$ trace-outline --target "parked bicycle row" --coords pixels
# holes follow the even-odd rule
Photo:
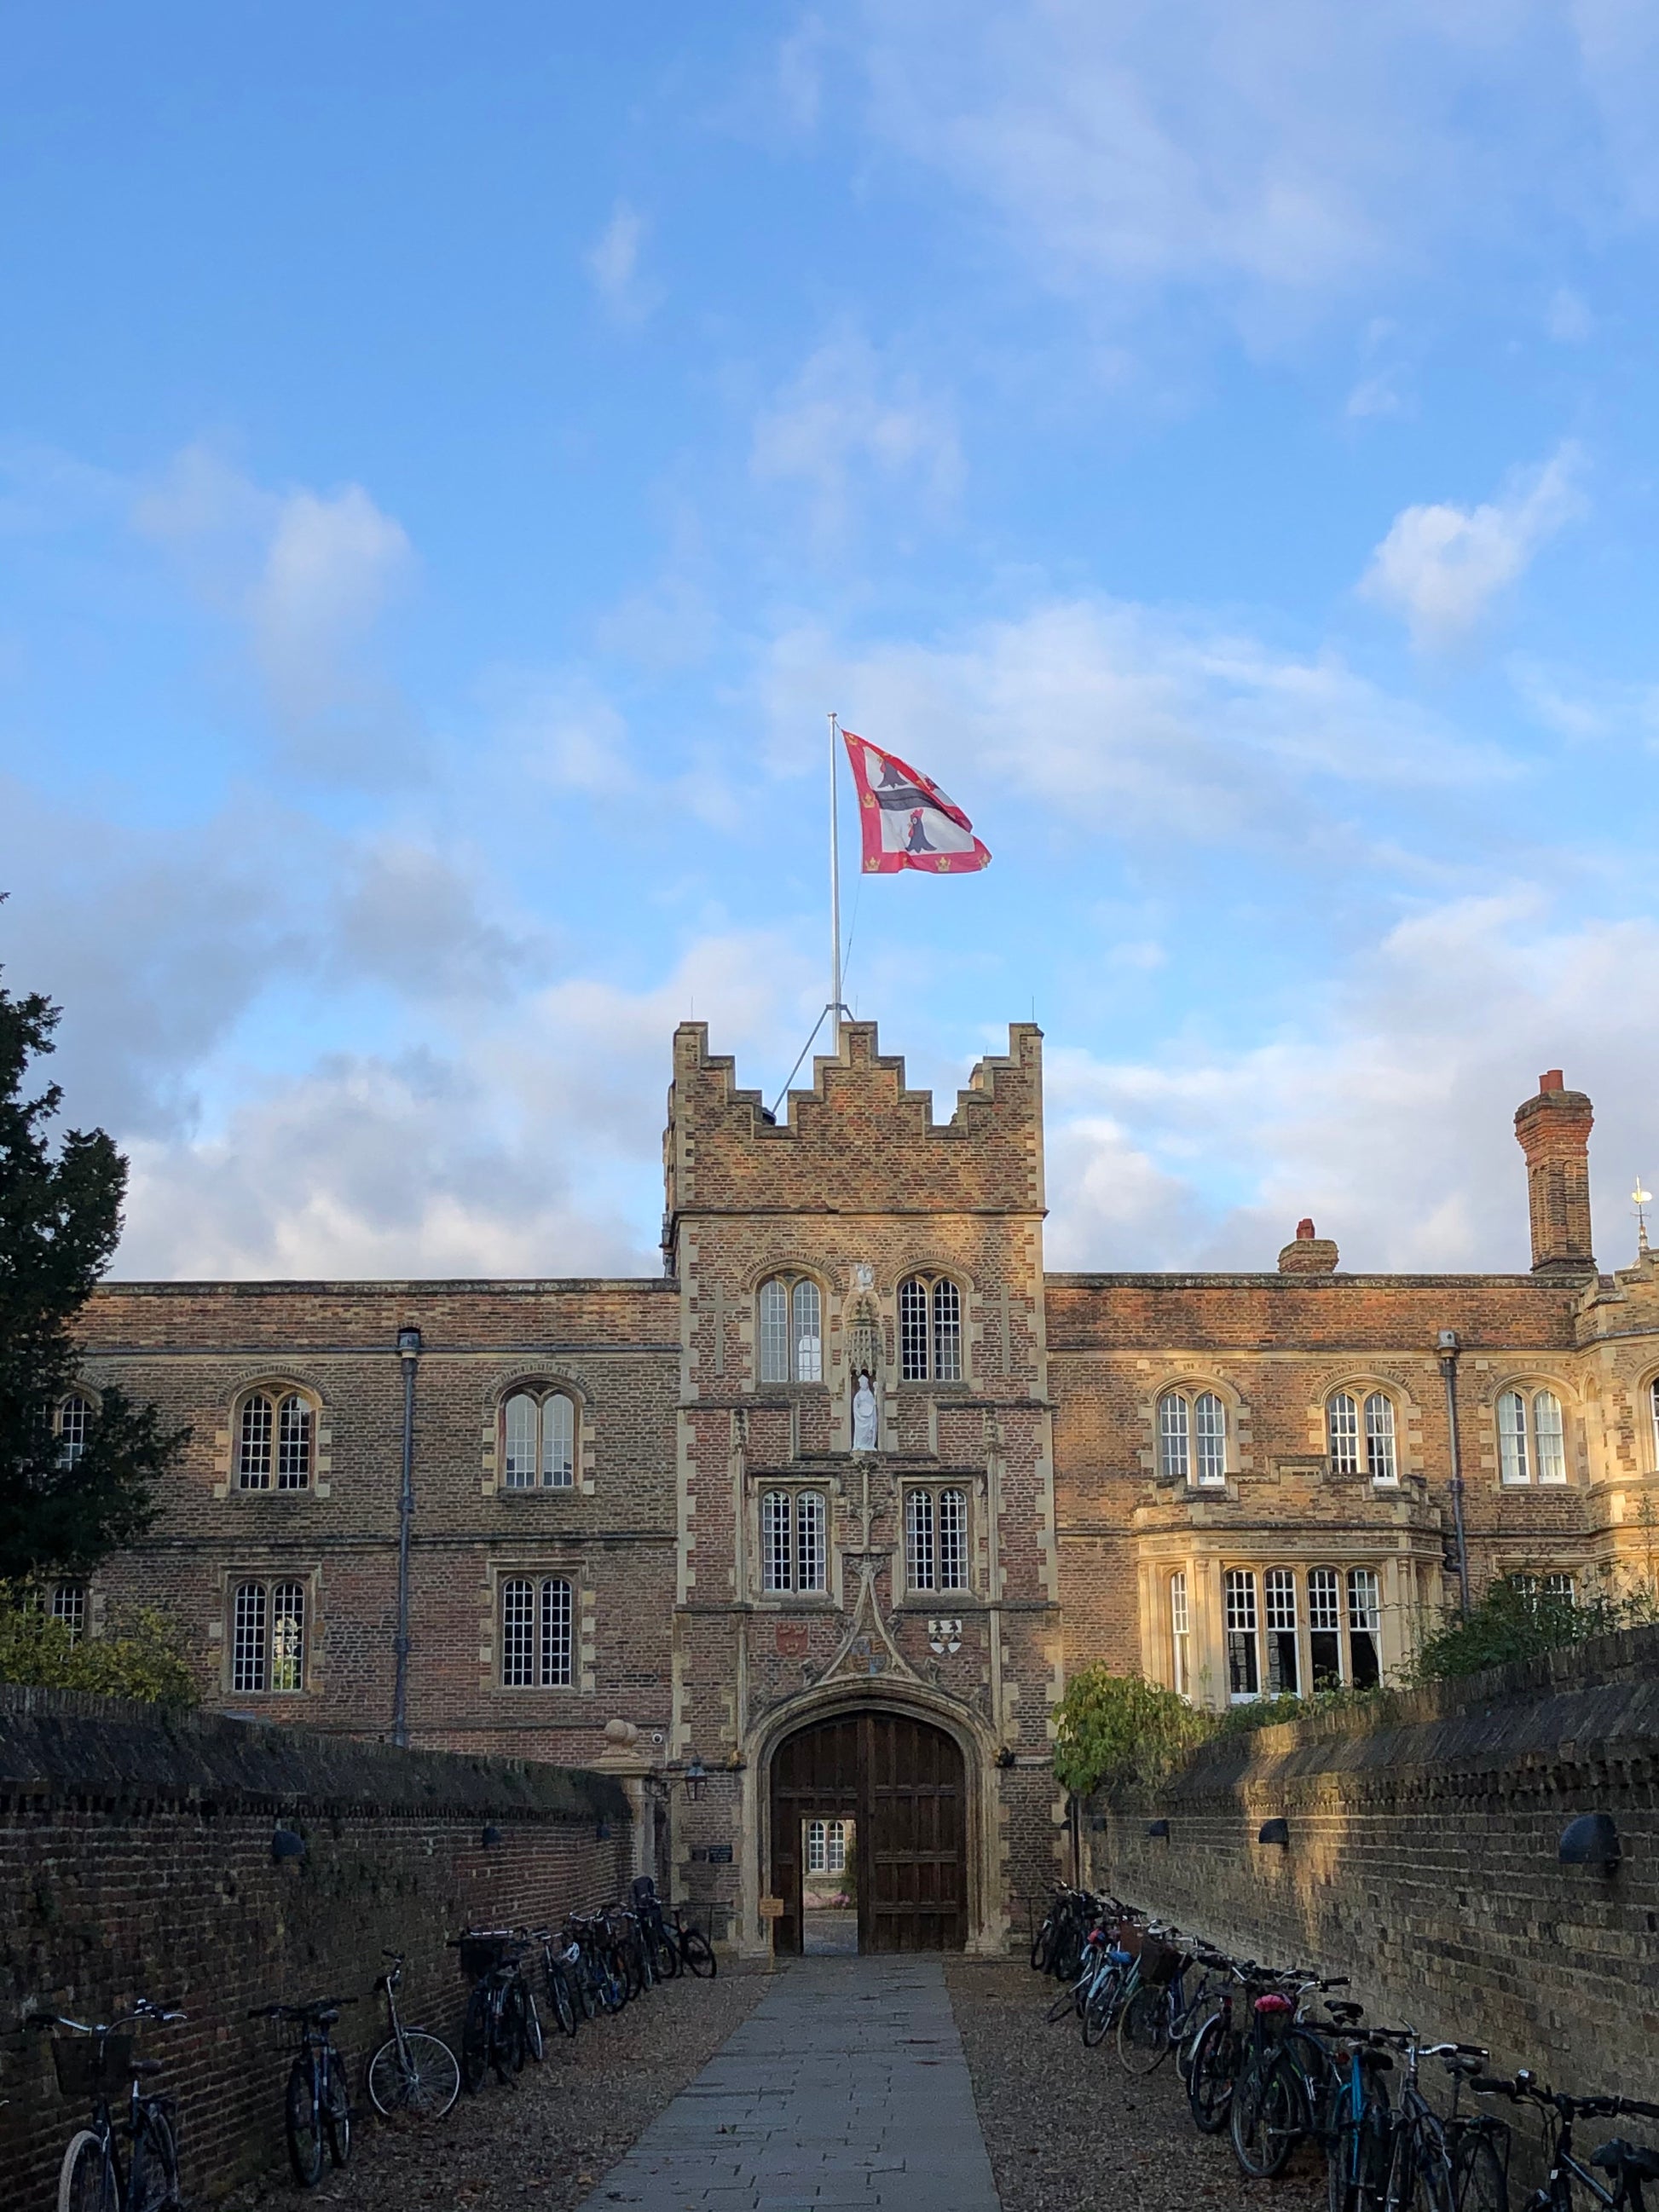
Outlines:
[[[1030,1965],[1063,1984],[1047,2013],[1050,2023],[1076,2017],[1089,2046],[1110,2038],[1130,2075],[1149,2075],[1173,2054],[1194,2127],[1210,2136],[1226,2132],[1243,2173],[1257,2180],[1281,2174],[1299,2145],[1310,2144],[1325,2156],[1330,2212],[1509,2212],[1511,2128],[1495,2111],[1464,2102],[1467,2096],[1531,2108],[1541,2124],[1547,2181],[1526,2198],[1525,2212],[1571,2212],[1586,2205],[1643,2212],[1644,2183],[1659,2179],[1659,2150],[1616,2132],[1586,2154],[1576,2147],[1579,2123],[1626,2118],[1659,2122],[1659,2106],[1615,2095],[1574,2096],[1552,2090],[1526,2069],[1504,2078],[1489,2073],[1490,2051],[1474,2044],[1425,2041],[1413,2027],[1367,2024],[1362,2005],[1334,1996],[1348,1978],[1239,1959],[1109,1898],[1060,1888],[1031,1941]]]
[[[559,1929],[469,1929],[453,1941],[472,1983],[464,2018],[459,2058],[439,2033],[404,2021],[399,2005],[405,1957],[392,1951],[372,1992],[386,2007],[385,2036],[366,2062],[362,2082],[370,2105],[383,2119],[442,2120],[463,2089],[479,2091],[492,2070],[502,2082],[544,2054],[541,2004],[562,2033],[574,2037],[582,2021],[616,2012],[663,1979],[714,1977],[718,1965],[709,1941],[678,1911],[666,1915],[648,1877],[638,1878],[629,1905],[568,1916]],[[185,2021],[179,2007],[139,1997],[127,2013],[102,2024],[37,2011],[30,2024],[52,2033],[52,2051],[59,2093],[90,2102],[90,2118],[71,2136],[58,2172],[58,2212],[181,2212],[177,2100],[149,2086],[165,2062],[137,2054],[137,2031]],[[328,2164],[343,2167],[350,2154],[354,2109],[346,2057],[334,2041],[335,2025],[358,1997],[344,1995],[249,2008],[247,2018],[270,2022],[289,2060],[284,2091],[284,2129],[291,2170],[301,2187],[315,2187]]]

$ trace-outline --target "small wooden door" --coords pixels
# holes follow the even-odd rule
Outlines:
[[[857,1821],[860,1950],[880,1952],[961,1948],[967,1935],[965,1787],[962,1753],[950,1737],[924,1721],[896,1713],[866,1710],[817,1723],[787,1739],[774,1756],[771,1780],[771,1889],[786,1908],[775,1929],[779,1953],[799,1953],[801,1948],[801,1822],[806,1817],[850,1817]]]

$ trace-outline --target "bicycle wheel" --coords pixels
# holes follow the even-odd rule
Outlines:
[[[681,1930],[678,1936],[678,1944],[681,1958],[694,1977],[700,1978],[713,1978],[718,1972],[718,1960],[707,1938],[696,1927]]]
[[[681,1971],[680,1955],[678,1948],[665,1930],[659,1929],[654,1930],[651,1941],[651,1954],[657,1978],[660,1982],[678,1978]]]
[[[179,2169],[173,2131],[166,2113],[150,2103],[142,2107],[139,2128],[134,2142],[126,2200],[126,2212],[174,2212],[179,2203]]]
[[[578,2028],[576,2004],[572,1993],[569,1978],[562,1965],[550,1960],[546,1962],[545,1977],[550,2008],[562,2032],[568,2037],[575,2037]]]
[[[445,2116],[453,2106],[460,2088],[460,2069],[453,2051],[438,2037],[420,2030],[404,2030],[402,2057],[395,2039],[390,2039],[373,2056],[367,2071],[368,2093],[376,2110],[387,2119],[402,2112],[433,2121]]]
[[[1235,2087],[1229,2114],[1229,2127],[1235,2154],[1242,2170],[1251,2179],[1273,2179],[1281,2172],[1305,2129],[1300,2089],[1293,2067],[1275,2054],[1262,2065],[1249,2069]]]
[[[1218,2134],[1226,2124],[1240,2056],[1238,2039],[1224,2013],[1217,2012],[1202,2028],[1194,2046],[1188,2081],[1188,2106],[1195,2126],[1201,2133]]]
[[[1082,1980],[1075,1980],[1051,2001],[1044,2018],[1048,2024],[1054,2024],[1064,2019],[1083,2013],[1087,1986]]]
[[[476,1987],[470,1995],[464,2020],[460,2058],[461,2080],[469,2094],[477,2094],[483,2087],[489,2063],[490,2045],[489,1994],[484,1987]]]
[[[1408,2199],[1415,2212],[1454,2212],[1454,2171],[1452,2155],[1437,2118],[1420,2113],[1411,2129],[1407,2153],[1412,2162],[1412,2191]]]
[[[614,1950],[607,1950],[600,1955],[599,1993],[601,2002],[606,2010],[614,2014],[619,2013],[626,2004],[631,1993],[622,1963]]]
[[[331,2047],[327,2054],[324,2082],[323,2121],[331,2164],[337,2168],[343,2166],[349,2156],[351,2135],[350,2099],[345,2064],[340,2053]]]
[[[100,2137],[90,2130],[82,2129],[71,2138],[61,2163],[58,2196],[58,2212],[118,2212],[118,2200],[114,2174]]]
[[[1455,2144],[1453,2163],[1453,2196],[1457,2212],[1509,2212],[1509,2192],[1505,2166],[1490,2136],[1483,2130],[1469,2128],[1461,2133]]]
[[[1168,2055],[1170,2049],[1168,1991],[1164,1988],[1143,1984],[1134,1992],[1119,2016],[1116,2035],[1118,2056],[1126,2070],[1134,2075],[1150,2075]]]
[[[544,2041],[543,2031],[532,1990],[526,1984],[522,1986],[522,2016],[526,2053],[531,2061],[540,2064],[544,2057]]]
[[[1117,2016],[1122,1990],[1122,1975],[1115,1967],[1098,1976],[1090,1986],[1080,2005],[1082,2037],[1086,2047],[1096,2047],[1103,2040]]]
[[[285,2130],[292,2170],[297,2183],[303,2188],[315,2187],[321,2179],[325,2158],[324,2129],[309,2057],[303,2055],[296,2059],[289,2076],[285,2101]]]
[[[1337,2093],[1327,2146],[1327,2191],[1328,2212],[1370,2212],[1376,2200],[1371,2186],[1376,2160],[1376,2130],[1367,2126],[1364,2111],[1355,2112],[1351,2085],[1345,2082]]]
[[[1054,1926],[1051,1919],[1046,1918],[1032,1938],[1030,1951],[1030,1964],[1033,1971],[1042,1973],[1048,1971],[1054,1941]]]
[[[506,2087],[514,2075],[522,2070],[525,2061],[523,2024],[512,1990],[502,1990],[495,1996],[489,2009],[489,2060],[499,2083]]]

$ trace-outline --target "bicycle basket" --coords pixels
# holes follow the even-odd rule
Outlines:
[[[1182,1955],[1179,1950],[1155,1937],[1148,1936],[1143,1940],[1139,1952],[1139,1978],[1142,1984],[1162,1987],[1173,1981],[1181,1966]]]
[[[464,1972],[475,1978],[492,1971],[503,1961],[510,1947],[511,1938],[500,1933],[470,1934],[461,1937],[459,1948],[461,1966]]]
[[[106,2036],[54,2036],[51,2046],[60,2094],[88,2099],[112,2087],[122,2086],[130,2079],[135,2039],[131,2034],[118,2033]]]

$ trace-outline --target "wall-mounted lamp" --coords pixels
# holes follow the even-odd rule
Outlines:
[[[500,1844],[503,1840],[501,1829],[495,1824],[488,1824],[483,1829],[481,1839],[482,1846],[486,1849]]]
[[[998,1752],[994,1763],[999,1769],[1006,1770],[1013,1768],[1016,1764],[1016,1755],[1012,1747],[1005,1745]]]
[[[1273,1844],[1288,1847],[1290,1838],[1287,1820],[1280,1816],[1266,1820],[1259,1830],[1257,1842],[1262,1844]]]
[[[1619,1834],[1612,1816],[1601,1811],[1577,1817],[1563,1831],[1559,1842],[1559,1859],[1561,1863],[1595,1865],[1607,1874],[1615,1872],[1622,1856]]]
[[[744,1771],[746,1763],[740,1750],[734,1747],[730,1754],[723,1763],[724,1770],[728,1772],[736,1773]]]
[[[595,1832],[596,1840],[602,1842],[608,1841],[611,1835],[611,1828],[607,1820],[601,1816],[597,1822]]]
[[[278,1863],[292,1861],[301,1862],[307,1858],[307,1846],[303,1837],[292,1829],[278,1826],[273,1831],[270,1847],[273,1862]]]
[[[688,1802],[694,1803],[699,1802],[702,1795],[706,1778],[706,1771],[699,1754],[694,1749],[688,1756],[684,1774],[684,1784]]]
[[[1168,1819],[1158,1819],[1148,1822],[1146,1832],[1148,1838],[1169,1839],[1170,1833],[1170,1825]]]

